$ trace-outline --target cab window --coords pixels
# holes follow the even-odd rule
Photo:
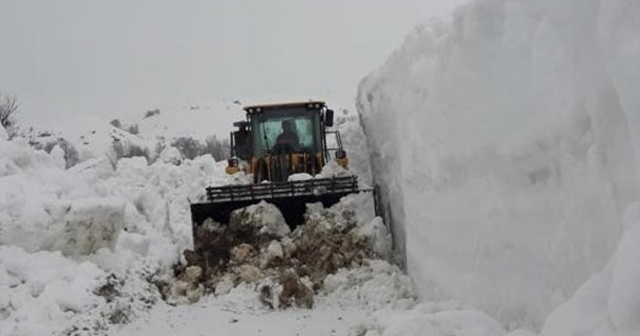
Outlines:
[[[258,118],[254,124],[254,155],[259,156],[264,155],[267,151],[272,150],[279,140],[289,142],[295,152],[299,152],[305,150],[314,153],[318,152],[319,144],[319,130],[316,130],[314,119],[318,116],[310,115],[303,115],[301,116],[278,116],[266,118]],[[283,128],[289,127],[289,134]],[[290,125],[284,127],[283,123]]]

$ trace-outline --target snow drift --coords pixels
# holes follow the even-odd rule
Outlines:
[[[415,30],[381,68],[361,82],[357,103],[368,136],[375,179],[381,186],[387,215],[394,225],[394,237],[407,268],[424,298],[452,297],[462,299],[498,317],[503,323],[539,327],[551,310],[567,300],[592,274],[600,271],[611,258],[624,231],[623,214],[639,199],[640,133],[640,3],[634,0],[618,1],[599,0],[531,1],[477,0],[456,10],[451,23],[435,20]],[[637,287],[612,284],[611,293],[622,290],[636,301],[625,309],[634,309],[640,296]],[[637,328],[636,321],[616,323],[613,331]],[[608,311],[609,319],[626,313]],[[618,255],[633,248],[618,246]]]

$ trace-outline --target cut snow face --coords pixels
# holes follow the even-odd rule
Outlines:
[[[97,199],[88,199],[71,203],[66,210],[63,219],[64,224],[58,237],[52,235],[54,240],[52,248],[60,251],[66,255],[88,255],[97,251],[102,248],[113,248],[120,232],[124,227],[125,203],[122,199],[95,198]]]
[[[622,234],[624,210],[640,196],[640,61],[640,2],[633,0],[605,0],[586,3],[569,0],[545,1],[507,1],[475,0],[456,10],[450,23],[435,19],[415,29],[379,69],[361,82],[357,102],[368,137],[375,180],[381,187],[382,203],[391,222],[396,245],[403,252],[408,270],[423,297],[456,298],[482,307],[505,323],[539,329],[548,314],[567,299],[613,256]]]

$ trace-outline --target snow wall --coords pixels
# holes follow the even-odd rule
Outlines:
[[[590,276],[599,272],[612,257],[625,230],[631,230],[624,220],[639,201],[640,115],[640,3],[636,0],[564,0],[530,1],[478,0],[456,9],[451,22],[433,20],[413,31],[385,64],[361,82],[357,104],[370,143],[374,180],[380,185],[387,218],[391,219],[396,247],[423,298],[459,298],[493,314],[506,324],[539,328],[552,310],[569,299]]]

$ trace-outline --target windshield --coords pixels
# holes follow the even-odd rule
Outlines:
[[[299,152],[304,150],[313,153],[319,152],[319,145],[320,131],[317,126],[319,122],[317,113],[304,113],[300,115],[292,115],[289,113],[280,116],[269,113],[254,117],[254,156],[263,156],[267,151],[285,147],[295,152]]]

